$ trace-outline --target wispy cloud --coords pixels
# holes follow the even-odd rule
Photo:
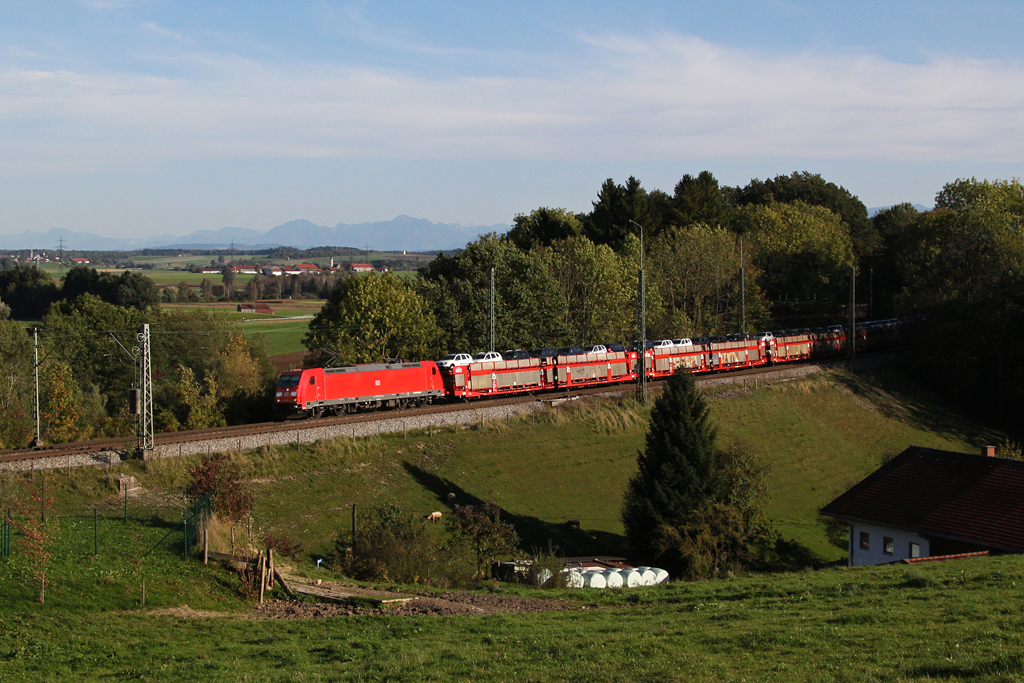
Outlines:
[[[148,4],[147,0],[78,0],[79,4],[89,9],[96,11],[105,11],[118,10],[143,6]]]
[[[148,20],[141,23],[141,27],[145,32],[173,39],[173,40],[182,41],[182,37],[179,33]]]
[[[644,37],[613,35],[587,38],[590,54],[574,68],[541,76],[432,78],[377,69],[301,64],[281,65],[196,53],[193,64],[205,64],[202,75],[186,79],[18,70],[0,72],[0,168],[7,172],[77,170],[145,165],[180,159],[299,158],[647,159],[799,157],[826,160],[920,161],[941,159],[1019,160],[1024,153],[1024,64],[939,57],[924,65],[900,64],[869,54],[805,53],[779,57],[720,47],[692,37],[668,33]]]
[[[411,30],[404,30],[395,24],[382,25],[366,19],[363,9],[366,3],[348,3],[340,7],[336,7],[322,3],[315,9],[320,20],[319,25],[320,30],[351,39],[371,47],[433,57],[467,56],[481,53],[474,50],[434,44],[424,39]]]

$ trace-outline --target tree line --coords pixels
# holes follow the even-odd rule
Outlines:
[[[934,210],[921,212],[906,202],[869,216],[865,205],[846,189],[807,171],[725,188],[708,172],[683,176],[671,193],[645,189],[637,178],[604,181],[588,214],[545,206],[516,216],[509,233],[484,235],[455,254],[440,254],[412,280],[383,274],[341,282],[304,339],[314,363],[333,357],[352,364],[392,357],[421,358],[486,349],[490,343],[490,272],[495,271],[495,350],[623,341],[636,339],[638,277],[642,232],[649,339],[672,338],[818,326],[848,321],[851,271],[855,271],[858,320],[901,317],[924,322],[914,327],[911,361],[939,391],[956,391],[965,404],[1012,427],[1023,424],[1009,407],[1024,397],[1024,364],[1013,350],[1015,335],[1024,322],[1022,277],[1024,190],[1018,181],[960,179],[947,184],[938,192]]]
[[[603,183],[587,215],[545,206],[517,216],[509,233],[484,235],[456,253],[442,253],[410,279],[390,273],[345,278],[325,275],[253,279],[238,296],[249,299],[299,296],[328,298],[304,339],[310,363],[377,362],[385,358],[430,359],[450,351],[478,351],[490,345],[490,271],[495,273],[495,349],[629,341],[636,338],[637,277],[643,245],[649,337],[653,339],[820,325],[848,320],[850,269],[856,269],[859,318],[903,317],[915,321],[907,365],[920,369],[922,379],[984,417],[1014,429],[1024,426],[1024,418],[1011,408],[1024,398],[1024,362],[1015,351],[1016,333],[1024,327],[1024,239],[1020,227],[1024,206],[1024,189],[1018,181],[955,180],[939,190],[934,210],[919,212],[911,204],[900,204],[869,217],[863,203],[846,189],[808,172],[752,181],[744,187],[724,187],[707,171],[682,177],[671,194],[643,188],[637,178]],[[233,338],[227,323],[211,315],[158,309],[162,295],[147,276],[130,272],[114,275],[83,267],[71,270],[60,287],[43,271],[19,264],[0,273],[0,316],[43,322],[43,343],[55,368],[67,358],[64,386],[74,388],[82,417],[75,428],[54,428],[52,436],[129,432],[124,398],[132,373],[114,370],[113,347],[87,339],[103,330],[133,330],[142,322],[154,324],[154,345],[175,350],[172,336],[205,335],[200,345],[190,342],[159,363],[160,422],[165,428],[240,420],[247,411],[260,416],[259,392],[269,391],[272,372],[260,344]],[[24,325],[7,321],[0,333],[0,440],[7,445],[25,445],[31,349]],[[233,289],[233,281],[199,287],[204,299]],[[229,379],[229,365],[237,375],[246,366],[249,380]],[[741,318],[741,267],[745,316]]]
[[[132,354],[142,323],[150,324],[155,420],[158,430],[191,429],[268,419],[275,376],[264,341],[245,338],[224,317],[210,311],[159,308],[159,291],[149,278],[134,272],[114,276],[83,267],[70,270],[60,287],[46,274],[33,267],[20,267],[0,273],[0,448],[25,447],[35,435],[33,399],[33,340],[30,327],[38,328],[40,368],[40,431],[43,442],[61,442],[92,438],[134,435],[136,418],[129,414],[128,391],[137,384],[136,361]],[[30,326],[9,318],[13,315],[38,321]]]

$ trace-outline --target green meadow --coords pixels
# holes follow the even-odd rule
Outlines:
[[[540,591],[500,584],[484,584],[486,594],[564,599],[568,608],[554,612],[476,616],[398,616],[385,614],[295,621],[254,620],[236,577],[214,564],[185,563],[173,505],[145,514],[121,522],[115,477],[132,473],[142,486],[141,497],[173,502],[185,483],[191,458],[126,463],[109,473],[91,468],[53,473],[50,485],[61,509],[108,509],[98,531],[100,554],[93,555],[89,515],[62,520],[62,549],[54,560],[46,605],[32,602],[39,591],[23,583],[26,563],[16,556],[0,562],[0,680],[104,679],[175,680],[366,680],[853,681],[1024,681],[1023,559],[1010,557],[908,566],[848,569],[842,565],[843,551],[829,544],[815,511],[831,497],[910,444],[969,450],[1000,437],[950,414],[897,372],[883,368],[854,376],[835,372],[768,386],[719,388],[708,398],[722,443],[739,442],[760,452],[773,466],[770,514],[785,539],[793,539],[830,568],[615,591]],[[463,429],[450,428],[230,453],[257,492],[252,535],[284,536],[306,546],[297,570],[331,579],[314,561],[329,554],[335,538],[347,531],[353,502],[362,510],[390,500],[414,515],[441,509],[449,492],[460,502],[494,500],[502,505],[528,549],[556,543],[568,554],[626,553],[618,507],[646,432],[647,412],[626,399],[571,403],[530,416],[483,421]],[[0,494],[10,495],[22,476],[0,476]],[[210,543],[226,551],[225,528]],[[563,524],[569,518],[581,520],[579,530]],[[147,607],[140,606],[143,580],[147,593]],[[388,586],[408,593],[431,589]]]

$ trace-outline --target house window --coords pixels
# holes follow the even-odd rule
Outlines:
[[[909,545],[909,558],[920,558],[920,544],[912,542]]]
[[[889,537],[883,537],[883,553],[886,555],[894,555],[894,542],[893,538]]]
[[[869,532],[865,532],[861,531],[859,537],[859,549],[864,550],[870,550],[870,536]]]

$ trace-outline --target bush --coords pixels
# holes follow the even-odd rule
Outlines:
[[[249,514],[253,507],[254,502],[252,494],[242,478],[239,467],[228,460],[224,454],[217,453],[210,457],[203,456],[199,464],[186,468],[190,479],[185,489],[185,496],[191,500],[197,500],[209,494],[214,511],[228,519],[237,521]]]
[[[372,509],[358,520],[355,548],[350,548],[351,532],[340,531],[335,543],[336,563],[341,570],[357,579],[377,581],[393,581],[401,583],[450,584],[458,575],[458,549],[440,535],[440,530],[419,516],[408,514],[398,504],[390,503]]]

